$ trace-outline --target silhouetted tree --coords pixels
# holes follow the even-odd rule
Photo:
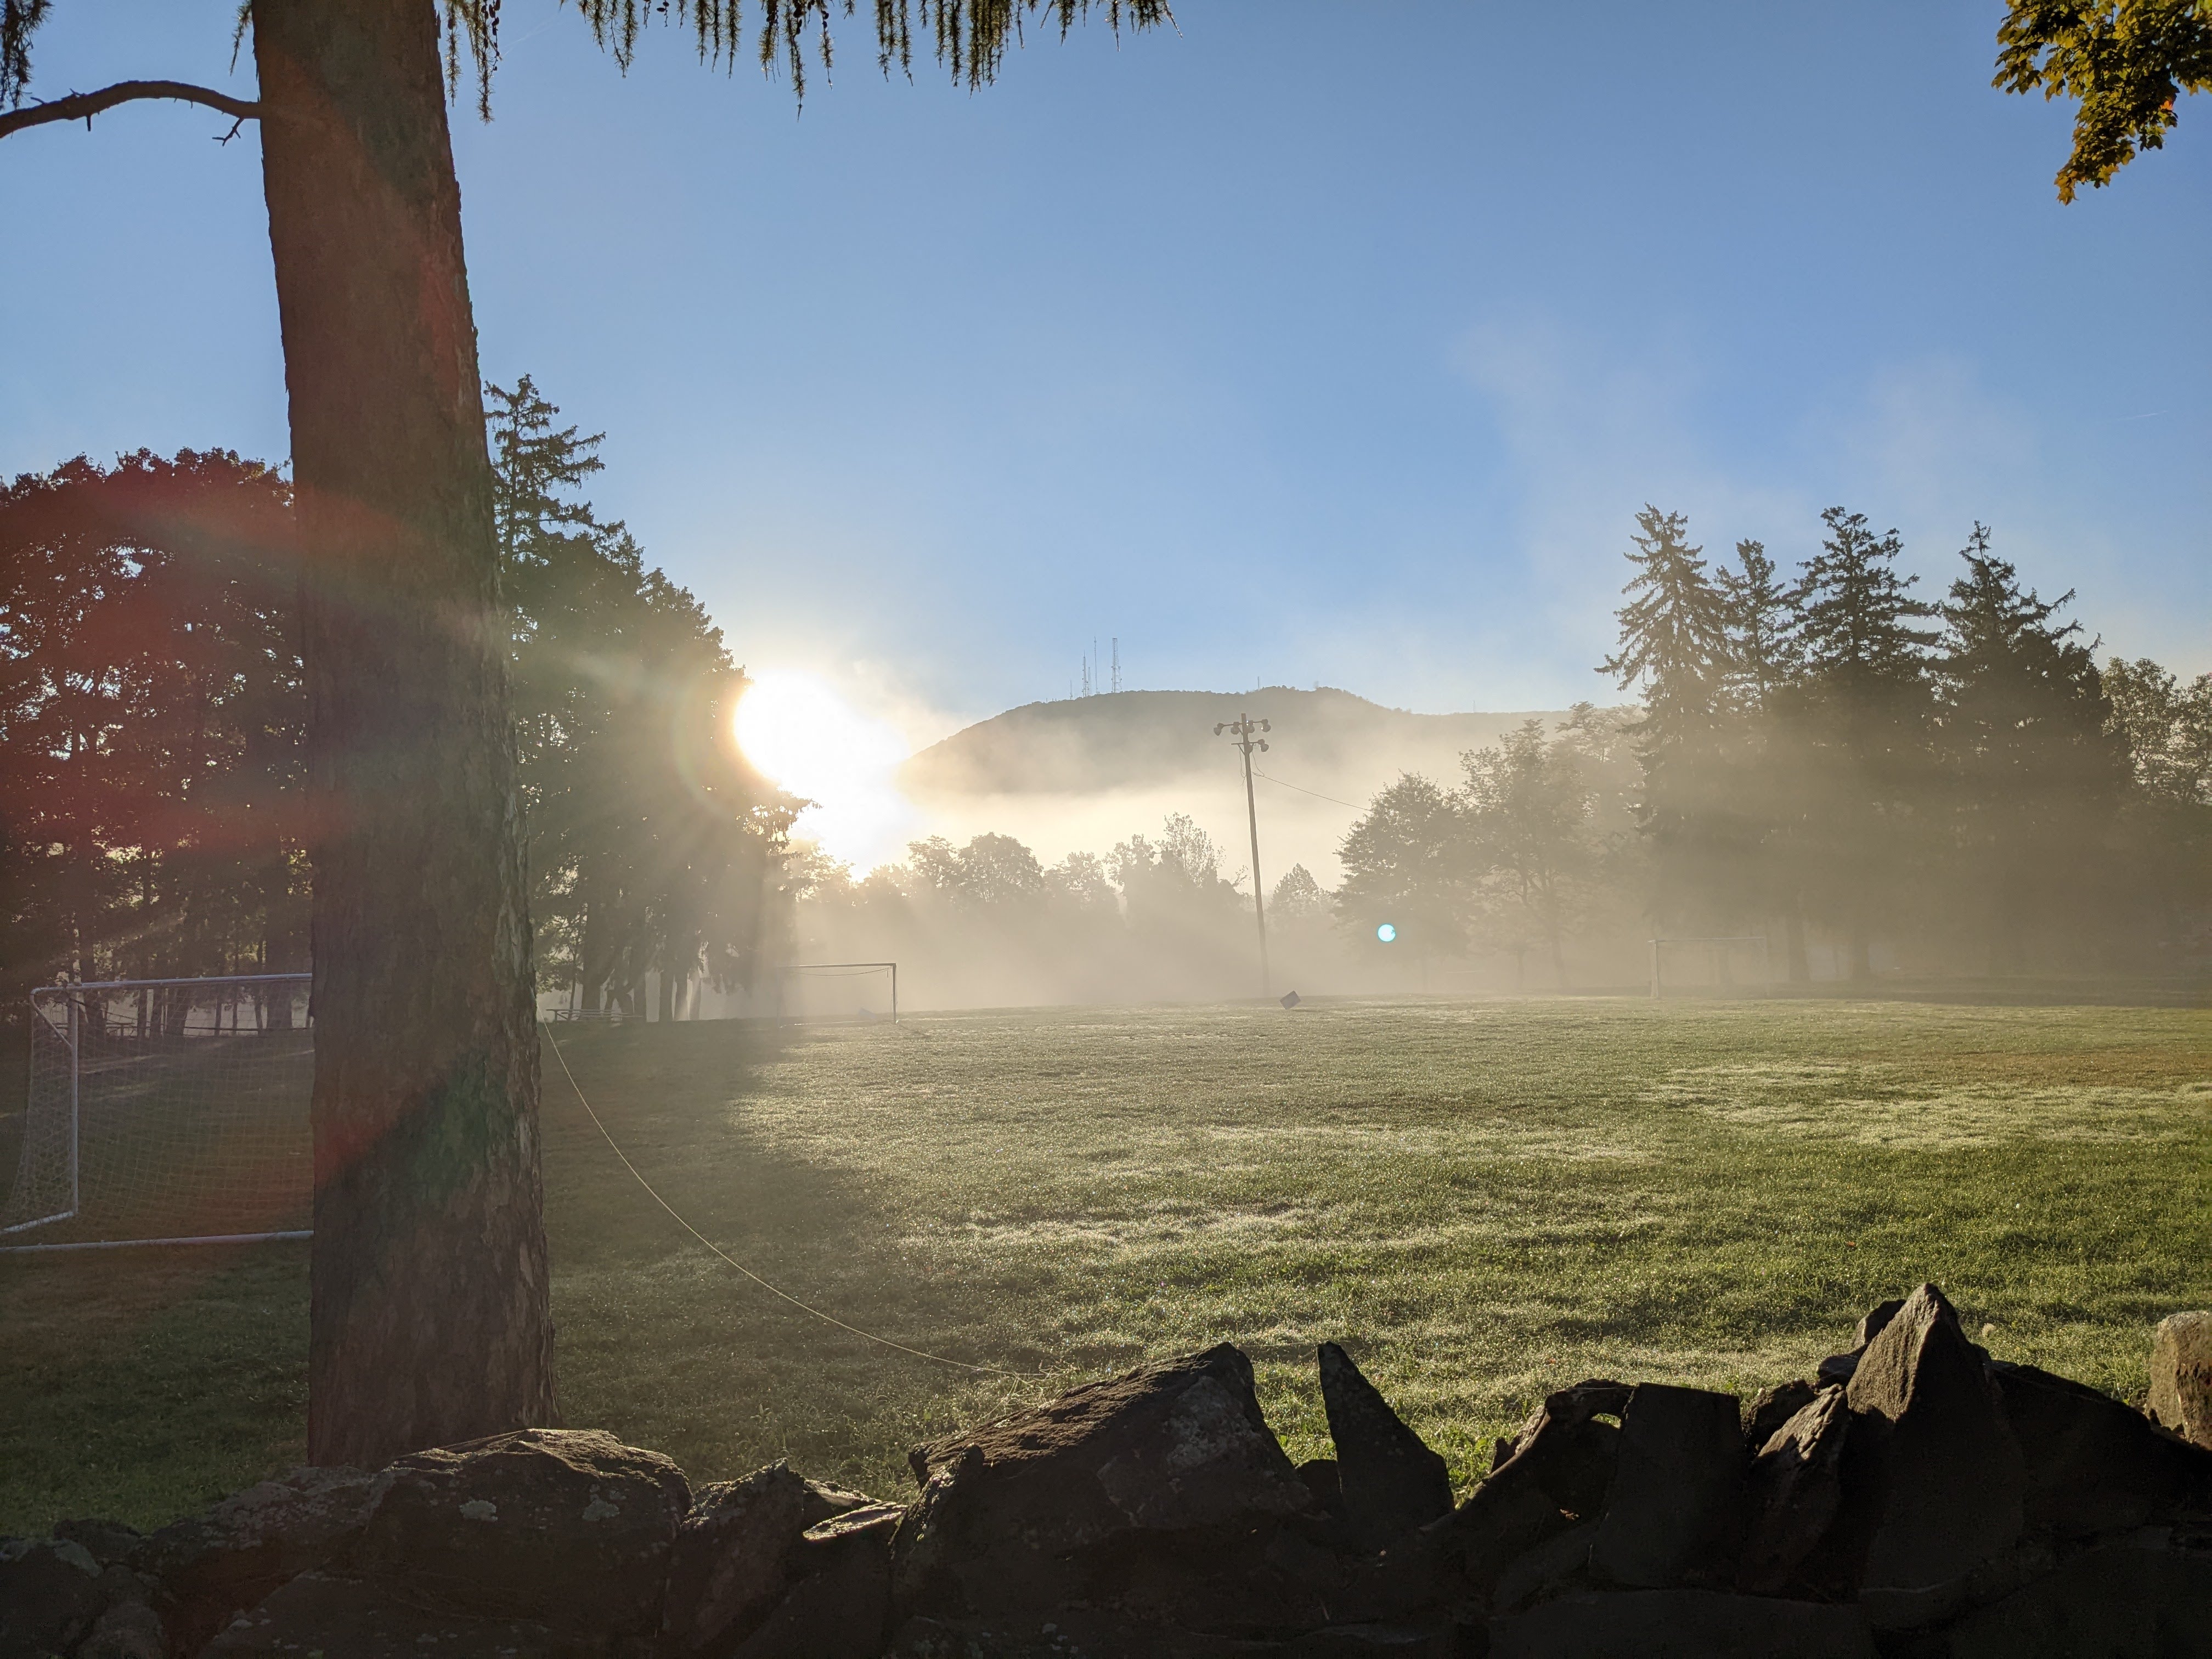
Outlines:
[[[1506,939],[1533,936],[1545,945],[1559,986],[1567,983],[1563,942],[1596,872],[1600,851],[1590,825],[1592,793],[1581,736],[1571,729],[1547,741],[1542,721],[1531,719],[1504,737],[1497,747],[1471,750],[1462,757],[1466,820],[1478,893],[1491,925]]]
[[[305,699],[300,669],[287,485],[271,469],[225,452],[184,452],[167,460],[142,451],[103,471],[82,458],[0,489],[0,817],[6,836],[0,915],[7,983],[18,988],[65,970],[80,977],[167,977],[305,968],[307,896],[300,823]]]
[[[1620,647],[1601,667],[1625,689],[1642,688],[1643,713],[1634,729],[1643,780],[1637,816],[1650,851],[1651,910],[1661,920],[1727,913],[1741,889],[1740,872],[1753,837],[1729,788],[1729,751],[1737,731],[1728,719],[1727,691],[1732,661],[1729,598],[1706,568],[1702,549],[1686,543],[1687,520],[1648,506],[1638,514],[1628,559],[1637,572],[1625,589],[1631,601],[1619,611]]]
[[[1928,848],[1934,631],[1918,625],[1936,612],[1909,592],[1917,581],[1894,568],[1903,548],[1894,530],[1876,537],[1863,515],[1832,507],[1822,514],[1829,534],[1805,568],[1797,596],[1802,676],[1788,690],[1784,727],[1802,767],[1786,830],[1802,892],[1846,936],[1851,977],[1869,974],[1869,943],[1875,924],[1905,911],[1919,894],[1920,858]]]
[[[1371,937],[1378,925],[1390,923],[1407,952],[1428,958],[1462,955],[1467,948],[1471,873],[1465,808],[1457,795],[1417,775],[1406,774],[1378,793],[1338,848],[1345,875],[1334,900],[1339,921],[1357,936]]]
[[[1962,555],[1968,573],[1953,582],[1942,615],[1946,625],[1941,667],[1940,750],[1951,783],[1960,885],[1986,946],[1990,972],[2015,971],[2024,935],[2058,929],[2077,934],[2088,926],[2109,856],[2124,756],[2106,731],[2110,713],[2090,647],[2079,643],[2080,623],[2055,622],[2073,593],[2047,603],[2021,586],[2014,566],[1990,552],[1988,530],[1978,523]]]

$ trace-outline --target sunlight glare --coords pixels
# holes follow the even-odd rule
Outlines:
[[[862,871],[898,854],[915,811],[896,784],[896,769],[908,757],[908,745],[893,726],[858,711],[829,684],[811,673],[788,670],[763,670],[740,699],[734,716],[737,741],[754,766],[783,789],[816,802],[798,820],[793,835],[819,842],[828,853]]]

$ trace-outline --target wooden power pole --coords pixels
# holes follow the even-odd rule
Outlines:
[[[1248,714],[1241,714],[1238,721],[1216,723],[1215,735],[1228,732],[1241,754],[1248,805],[1248,823],[1249,826],[1255,913],[1259,939],[1263,999],[1272,994],[1264,913],[1264,889],[1261,875],[1251,755],[1256,750],[1266,753],[1269,744],[1255,734],[1272,730],[1268,720],[1253,721]]]

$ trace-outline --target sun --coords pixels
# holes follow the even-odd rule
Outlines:
[[[794,824],[794,835],[817,842],[833,856],[865,868],[896,854],[915,811],[896,784],[896,771],[910,750],[896,727],[857,710],[825,680],[803,671],[769,669],[758,672],[738,701],[733,720],[738,743],[753,765],[783,789],[814,801]]]

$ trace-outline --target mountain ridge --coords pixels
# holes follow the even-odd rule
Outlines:
[[[1567,710],[1472,711],[1435,715],[1389,708],[1339,688],[1276,686],[1246,691],[1129,690],[1024,704],[975,723],[917,752],[901,767],[900,785],[915,796],[1085,794],[1160,787],[1216,774],[1235,750],[1213,726],[1246,714],[1270,722],[1270,756],[1310,789],[1374,789],[1406,769],[1455,776],[1462,751],[1490,744],[1530,718],[1553,726],[1567,717]]]

